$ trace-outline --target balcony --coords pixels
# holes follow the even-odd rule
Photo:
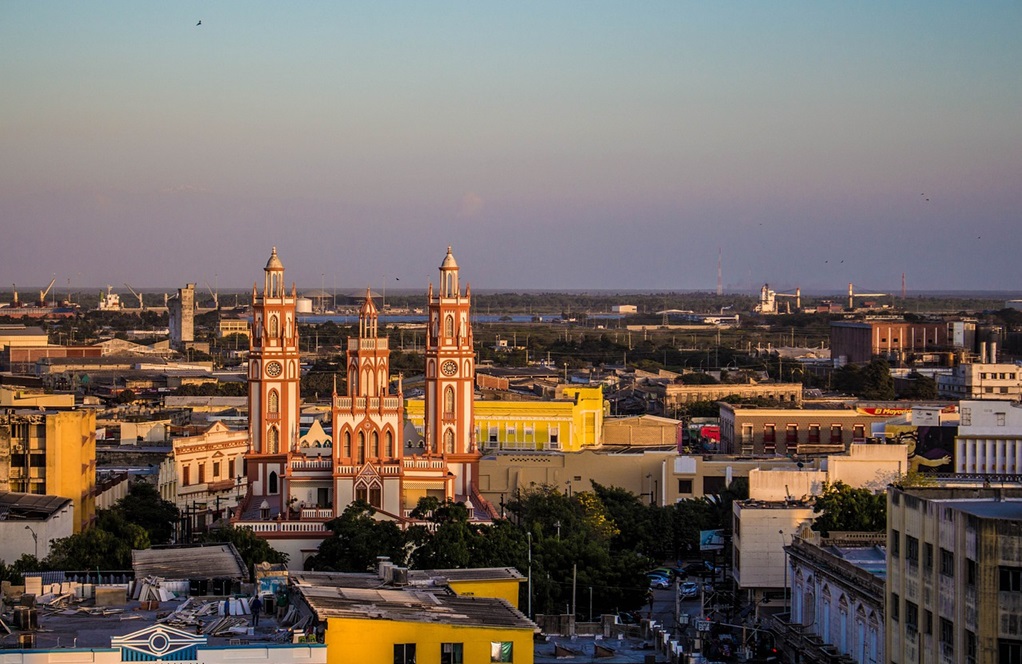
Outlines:
[[[329,532],[322,521],[240,521],[233,524],[237,527],[249,529],[258,534],[304,535],[323,537]]]
[[[329,458],[324,459],[292,459],[290,463],[290,471],[331,471],[333,467],[333,461]]]
[[[302,508],[301,513],[301,520],[314,519],[312,520],[321,519],[329,520],[333,518],[333,510],[329,508]]]

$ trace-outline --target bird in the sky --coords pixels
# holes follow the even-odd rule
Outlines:
[[[196,25],[196,26],[200,26],[202,25],[202,21],[200,20],[199,20]]]

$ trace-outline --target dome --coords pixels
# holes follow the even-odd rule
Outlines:
[[[284,270],[283,265],[279,258],[277,254],[276,247],[273,247],[271,255],[267,263],[265,268],[266,270],[277,269]]]
[[[440,267],[442,269],[457,268],[458,266],[451,252],[451,247],[449,246],[447,250],[447,253]]]

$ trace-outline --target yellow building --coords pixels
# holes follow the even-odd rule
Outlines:
[[[507,600],[479,595],[463,596],[452,592],[454,585],[438,585],[433,581],[418,582],[405,570],[393,569],[392,582],[383,584],[376,574],[297,573],[290,576],[297,602],[306,606],[318,622],[325,627],[324,638],[329,662],[394,662],[398,664],[461,664],[475,662],[513,662],[517,664],[530,664],[534,661],[533,638],[539,628]],[[453,574],[473,570],[440,570],[436,574]]]
[[[70,498],[74,505],[75,532],[79,532],[95,518],[96,452],[96,414],[88,409],[57,412],[17,412],[0,416],[0,490]]]
[[[482,451],[508,450],[519,451],[575,451],[601,444],[603,436],[604,402],[601,387],[559,387],[554,400],[536,401],[474,401],[475,441]],[[421,435],[423,424],[424,400],[411,398],[405,402],[406,417]]]

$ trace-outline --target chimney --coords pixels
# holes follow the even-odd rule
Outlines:
[[[979,361],[982,365],[987,363],[987,342],[983,341],[984,342],[980,342],[979,349]]]
[[[998,349],[996,341],[990,342],[989,362],[992,364],[997,364],[997,351]]]

